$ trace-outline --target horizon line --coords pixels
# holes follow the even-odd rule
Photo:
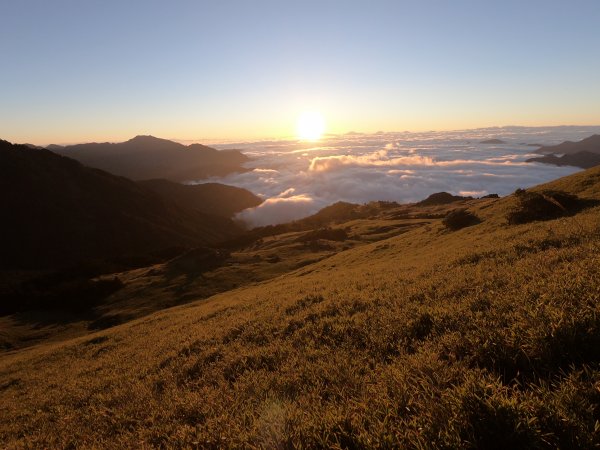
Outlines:
[[[124,140],[95,140],[63,142],[53,142],[41,144],[34,144],[35,140],[24,142],[12,142],[19,144],[28,144],[46,148],[45,147],[52,145],[66,146],[99,143],[106,144],[104,143],[116,144],[125,142],[139,136],[148,136],[188,145],[196,143],[209,146],[213,145],[240,144],[266,142],[281,141],[302,141],[295,136],[290,135],[281,137],[272,137],[232,139],[225,138],[219,139],[207,139],[203,138],[189,139],[184,139],[169,137],[160,137],[153,134],[148,134],[140,133]],[[402,133],[409,134],[424,133],[447,132],[463,132],[470,131],[517,128],[573,128],[580,127],[591,128],[600,127],[600,123],[596,124],[572,124],[550,125],[536,125],[532,126],[524,125],[499,125],[469,128],[445,128],[416,130],[380,130],[373,132],[369,132],[352,130],[340,133],[324,133],[321,139],[314,142],[317,142],[330,138],[357,135],[361,135],[365,136],[372,135],[398,134]]]

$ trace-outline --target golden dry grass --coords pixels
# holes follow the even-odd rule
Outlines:
[[[509,227],[504,217],[514,204],[512,197],[469,203],[469,207],[483,222],[451,233],[437,219],[391,238],[324,255],[322,260],[296,268],[278,277],[230,290],[197,302],[164,310],[113,328],[60,343],[49,343],[7,354],[0,359],[0,440],[7,448],[229,448],[594,448],[600,445],[600,207],[589,208],[573,216]],[[600,200],[600,169],[593,169],[545,186]]]

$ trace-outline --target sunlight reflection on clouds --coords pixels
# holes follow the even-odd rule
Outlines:
[[[243,143],[224,146],[220,148],[239,148],[254,159],[246,166],[253,171],[210,180],[246,188],[264,198],[265,202],[258,207],[244,211],[238,216],[252,226],[279,223],[307,216],[336,201],[363,203],[375,200],[396,201],[400,203],[418,201],[435,192],[444,191],[456,194],[479,196],[491,193],[507,195],[519,187],[528,187],[576,172],[578,168],[525,163],[535,148],[526,144],[537,143],[548,145],[568,140],[578,140],[600,131],[597,127],[559,127],[537,128],[509,127],[447,132],[354,134],[328,137],[321,142],[321,146],[294,141],[276,141]],[[499,138],[506,144],[481,144],[481,140]]]

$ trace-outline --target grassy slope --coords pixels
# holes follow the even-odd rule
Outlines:
[[[79,446],[119,447],[162,446],[335,447],[496,448],[590,447],[599,445],[600,395],[600,207],[589,209],[569,218],[508,227],[504,218],[514,199],[481,201],[471,208],[483,219],[483,223],[450,234],[438,220],[395,237],[350,249],[271,280],[221,293],[207,300],[166,310],[102,332],[61,343],[50,343],[3,356],[0,362],[0,441],[10,446],[54,447]],[[552,188],[576,192],[583,197],[600,199],[600,169],[593,169],[550,184]]]
[[[87,334],[91,331],[114,326],[168,307],[176,306],[256,282],[267,280],[331,256],[336,253],[357,246],[391,237],[433,221],[425,218],[433,214],[443,217],[443,206],[420,208],[403,205],[392,209],[371,207],[365,218],[352,220],[336,226],[348,231],[348,239],[343,241],[305,240],[310,231],[286,232],[262,238],[236,250],[226,260],[214,267],[204,268],[192,263],[183,266],[173,263],[181,258],[165,263],[101,277],[110,280],[116,275],[125,286],[90,309],[75,313],[67,311],[26,311],[7,316],[0,317],[0,351],[14,351],[21,348],[48,342],[56,342]],[[397,219],[398,214],[407,218]]]

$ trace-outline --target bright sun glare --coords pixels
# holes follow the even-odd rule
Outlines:
[[[298,119],[296,128],[297,132],[297,136],[300,140],[313,141],[319,140],[325,130],[325,121],[322,115],[317,112],[303,112]]]

